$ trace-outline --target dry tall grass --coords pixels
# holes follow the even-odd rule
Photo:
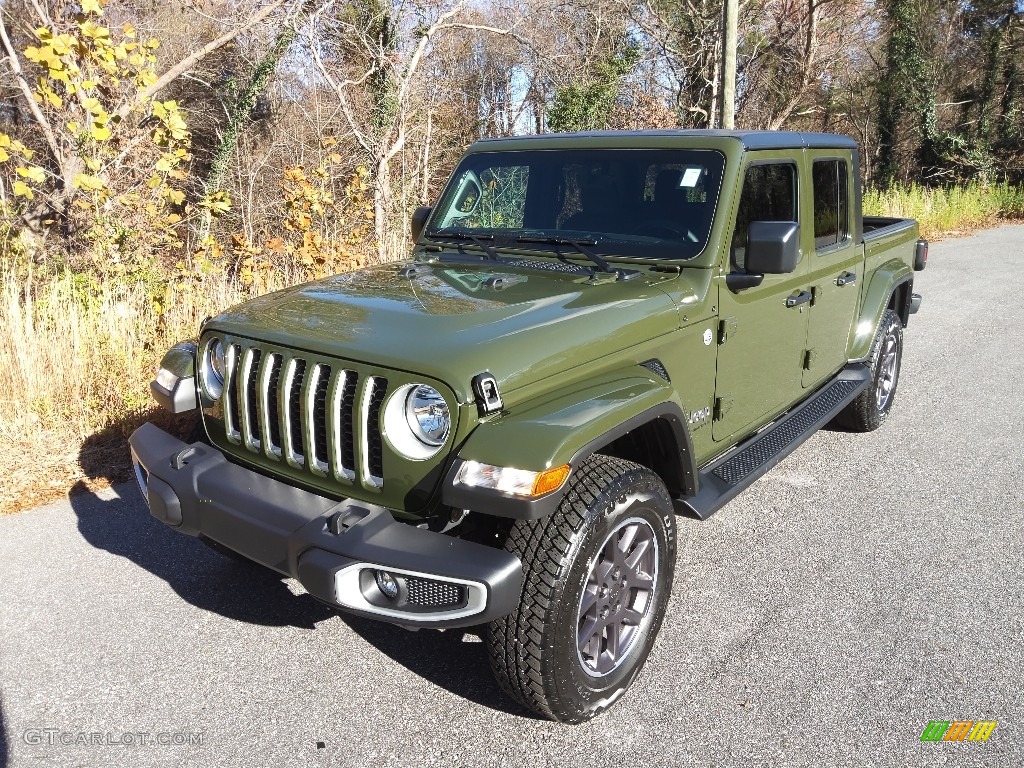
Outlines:
[[[0,275],[0,381],[0,447],[8,465],[0,477],[0,513],[46,499],[65,490],[78,479],[114,474],[125,466],[124,437],[153,410],[147,387],[167,346],[195,336],[202,319],[249,297],[249,290],[220,276],[201,283],[166,289],[160,313],[145,285],[93,285],[78,276],[68,275],[42,280],[31,274],[19,277],[11,270],[1,270]],[[83,443],[92,438],[93,461],[83,454]]]
[[[933,240],[946,236],[966,233],[993,224],[1000,219],[1024,219],[1024,189],[1007,184],[982,184],[974,182],[963,186],[943,188],[929,188],[914,184],[894,187],[884,192],[872,190],[865,194],[863,204],[864,214],[918,219],[923,237]]]

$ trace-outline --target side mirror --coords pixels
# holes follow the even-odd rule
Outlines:
[[[432,207],[428,206],[420,206],[415,209],[411,219],[411,235],[414,242],[418,241],[429,216],[432,211]]]
[[[745,268],[748,273],[763,274],[783,274],[795,272],[800,254],[800,225],[795,222],[756,221],[750,223],[748,231],[748,240],[745,258]]]

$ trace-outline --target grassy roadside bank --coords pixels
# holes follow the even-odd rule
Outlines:
[[[168,288],[157,303],[147,285],[97,284],[72,274],[44,280],[31,273],[19,275],[10,269],[0,272],[0,352],[0,446],[8,466],[0,477],[0,514],[19,511],[62,497],[72,485],[82,480],[86,487],[98,487],[129,478],[126,438],[138,424],[154,418],[170,429],[188,430],[188,423],[155,409],[147,388],[168,345],[193,336],[205,317],[249,297],[249,290],[222,277],[211,277],[198,284]]]
[[[147,387],[167,346],[194,335],[203,318],[253,295],[251,289],[218,274],[196,283],[167,287],[156,302],[151,288],[142,284],[99,284],[81,275],[66,274],[48,279],[4,267],[0,256],[0,400],[0,449],[5,456],[5,469],[0,476],[0,514],[21,511],[64,497],[73,485],[95,489],[130,477],[126,438],[139,423],[153,419],[170,429],[186,432],[190,424],[154,409]],[[864,195],[865,214],[919,218],[924,236],[932,240],[951,235],[962,235],[1007,220],[1024,220],[1024,189],[997,185],[986,187],[975,185],[948,190],[933,190],[911,187]]]

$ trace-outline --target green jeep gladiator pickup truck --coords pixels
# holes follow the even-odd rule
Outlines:
[[[151,389],[158,403],[176,413],[199,409],[207,439],[187,444],[147,423],[130,437],[137,478],[152,514],[167,525],[297,580],[310,594],[335,608],[411,628],[482,626],[496,678],[507,693],[535,712],[564,722],[586,721],[624,694],[648,657],[670,596],[676,557],[677,517],[705,519],[774,466],[816,430],[833,421],[852,432],[876,429],[895,400],[906,324],[921,302],[912,284],[928,255],[913,220],[862,217],[858,147],[847,137],[801,132],[650,131],[549,135],[479,141],[465,153],[435,207],[417,209],[412,225],[415,246],[407,260],[343,274],[248,301],[204,322],[196,342],[177,345],[166,355]]]

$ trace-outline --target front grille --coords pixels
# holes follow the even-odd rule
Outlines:
[[[454,607],[462,605],[465,601],[465,588],[459,585],[414,577],[408,577],[406,581],[408,592],[408,603],[414,605],[425,607]]]
[[[368,435],[367,446],[367,456],[370,474],[380,478],[383,474],[383,444],[379,430],[372,434]],[[380,423],[380,414],[387,388],[386,380],[375,377],[369,391],[368,419],[372,423]]]
[[[302,393],[302,386],[305,375],[306,360],[296,358],[291,361],[289,374],[286,374],[288,383],[287,408],[288,433],[290,438],[289,448],[293,451],[290,455],[294,463],[301,464],[306,460],[303,451],[303,425],[301,409]]]
[[[388,379],[284,352],[270,351],[251,345],[231,343],[226,350],[226,370],[222,410],[226,437],[230,442],[321,477],[332,477],[342,483],[358,482],[367,487],[383,487],[383,446],[381,430],[381,409],[388,390]]]

